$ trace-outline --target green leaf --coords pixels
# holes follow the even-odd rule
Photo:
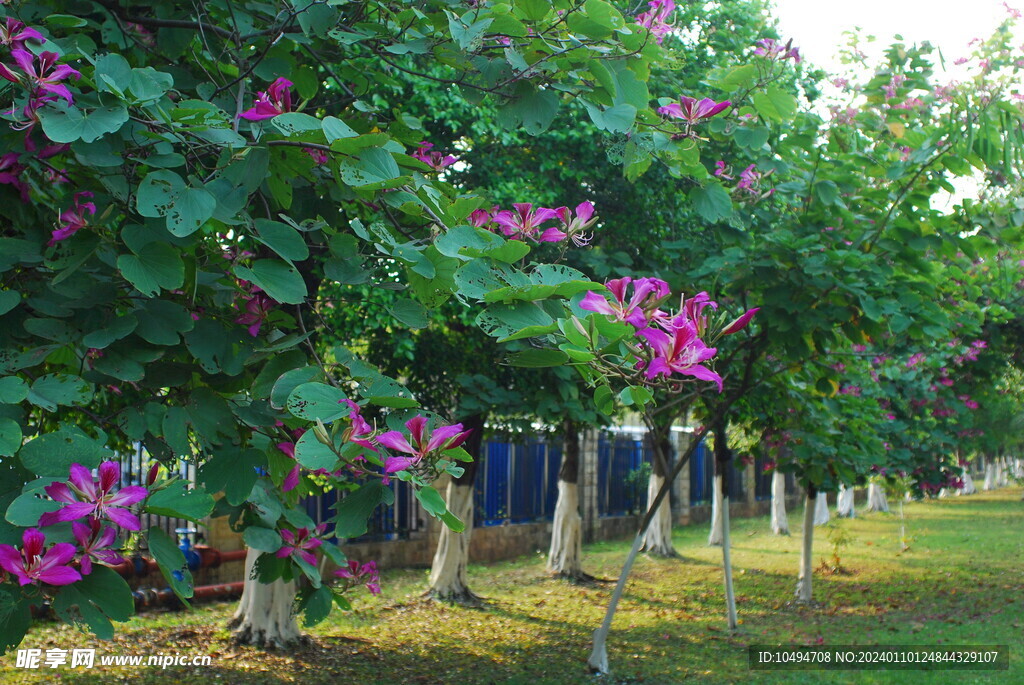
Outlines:
[[[92,396],[92,389],[89,383],[79,377],[58,373],[41,376],[33,383],[28,393],[28,401],[50,412],[56,411],[58,405],[86,404]]]
[[[782,90],[776,86],[769,86],[765,92],[755,93],[752,98],[753,105],[760,115],[766,119],[778,123],[791,119],[795,115],[798,104],[795,96]]]
[[[262,289],[273,299],[286,304],[301,304],[307,295],[306,285],[296,268],[284,262],[276,260],[263,259],[254,261],[251,268],[235,266],[233,270],[237,276],[258,286]]]
[[[0,403],[5,404],[14,404],[20,402],[26,398],[28,394],[28,387],[24,380],[19,377],[14,376],[0,377]]]
[[[347,415],[350,411],[348,405],[343,402],[348,397],[341,390],[325,383],[309,382],[298,386],[289,394],[286,405],[287,410],[294,416],[312,421],[319,419],[325,424]]]
[[[118,131],[128,120],[128,111],[124,105],[115,105],[98,108],[89,112],[85,112],[73,106],[68,106],[62,99],[45,107],[40,108],[37,113],[47,138],[56,143],[70,143],[80,140],[88,144],[107,134]]]
[[[429,322],[428,311],[418,302],[411,299],[401,299],[391,306],[387,307],[388,311],[397,319],[404,324],[414,329],[418,329],[425,328]]]
[[[733,211],[732,202],[729,194],[718,182],[709,182],[703,187],[697,186],[690,191],[689,196],[698,214],[708,222],[715,222],[730,215]]]
[[[134,600],[131,589],[123,578],[114,570],[95,563],[91,573],[75,583],[61,587],[53,604],[56,614],[66,621],[83,620],[98,638],[108,640],[113,638],[114,630],[110,620],[127,621],[134,612]]]
[[[287,371],[274,381],[270,394],[271,406],[277,409],[283,409],[292,391],[301,384],[309,382],[316,378],[322,377],[320,369],[314,366],[305,366]]]
[[[161,490],[151,494],[145,502],[145,511],[152,514],[186,519],[199,523],[201,519],[209,515],[213,509],[214,499],[202,487],[188,488],[184,481],[178,480]]]
[[[611,132],[626,132],[632,128],[637,114],[637,108],[631,104],[623,103],[604,109],[584,101],[585,106],[592,121],[599,129]]]
[[[0,587],[0,653],[5,653],[11,648],[17,647],[22,641],[32,622],[32,617],[30,607],[31,601],[19,590],[14,595],[9,589],[17,586],[6,585]]]
[[[272,249],[276,254],[290,263],[306,260],[309,256],[309,249],[303,237],[292,227],[284,223],[265,219],[258,219],[254,222],[258,240]]]
[[[394,494],[391,489],[379,482],[372,482],[364,485],[357,490],[346,495],[335,507],[337,513],[334,518],[336,525],[335,533],[339,539],[352,538],[365,534],[368,528],[367,521],[377,506],[381,504],[391,505],[394,501]]]
[[[278,551],[282,545],[282,540],[281,536],[277,530],[272,529],[260,526],[250,526],[243,532],[243,541],[246,547],[265,553],[273,553]]]
[[[61,504],[50,499],[40,497],[42,493],[38,490],[31,490],[20,495],[8,506],[5,517],[7,522],[20,527],[37,527],[41,516],[45,513],[53,512],[63,508]]]
[[[185,558],[174,539],[160,528],[154,526],[149,529],[147,536],[150,553],[157,562],[165,578],[174,592],[187,607],[187,600],[193,596],[194,588],[192,575],[188,568]]]
[[[343,183],[354,186],[377,186],[402,176],[398,165],[390,152],[378,147],[371,147],[360,152],[357,158],[351,158],[342,163],[340,167],[340,173]]]
[[[176,250],[167,243],[153,242],[145,245],[135,254],[126,254],[118,257],[117,265],[123,276],[143,294],[149,297],[157,295],[162,290],[173,290],[182,287],[184,276],[184,263]]]
[[[23,436],[20,425],[12,419],[4,417],[0,417],[0,457],[8,457],[12,456],[21,448]]]
[[[327,116],[322,121],[322,129],[329,145],[339,139],[357,137],[358,133],[350,127],[344,121],[332,116]]]
[[[267,458],[263,451],[251,448],[242,449],[232,446],[225,446],[215,452],[199,469],[198,480],[203,483],[208,492],[218,492],[223,491],[229,504],[238,506],[249,496],[259,476],[257,469],[267,467]]]
[[[140,183],[136,193],[136,209],[142,216],[154,218],[165,217],[172,207],[175,200],[185,187],[185,183],[178,174],[167,170],[157,170],[149,173]]]
[[[167,228],[174,236],[183,237],[192,234],[204,225],[213,215],[217,205],[217,199],[205,189],[190,187],[182,190],[175,200],[171,208],[166,215]]]
[[[534,349],[532,348],[508,355],[506,362],[510,365],[519,367],[536,368],[558,366],[563,365],[568,362],[568,355],[559,350],[549,349]]]
[[[6,314],[19,304],[21,300],[21,294],[15,290],[0,290],[0,315]]]
[[[271,121],[272,125],[287,136],[296,133],[322,130],[322,121],[308,114],[297,112],[288,112],[275,116]]]
[[[300,594],[298,607],[298,611],[304,614],[303,626],[309,628],[321,623],[330,613],[333,603],[333,594],[331,588],[325,585],[315,588],[307,588]]]
[[[151,67],[133,68],[129,89],[138,102],[149,102],[157,100],[173,87],[174,83],[173,76],[167,72],[159,71]],[[154,167],[153,159],[149,158],[147,163]]]
[[[594,394],[594,399],[595,405],[600,412],[609,416],[613,413],[615,405],[612,391],[607,385],[601,385],[596,390]]]
[[[318,440],[312,430],[308,430],[297,440],[295,448],[295,459],[305,468],[311,470],[325,469],[333,470],[338,461],[338,455],[329,447]]]
[[[42,434],[31,440],[22,447],[19,457],[23,466],[39,476],[50,476],[67,479],[71,464],[78,463],[90,469],[98,466],[101,460],[108,458],[114,453],[104,447],[103,442],[92,439],[78,428],[71,426],[64,426],[56,431]]]
[[[440,516],[440,520],[451,530],[456,533],[460,533],[464,531],[466,527],[465,523],[455,515],[449,511],[447,511]]]
[[[425,486],[415,490],[415,495],[428,513],[435,517],[441,517],[447,510],[446,503],[437,490],[430,486]]]

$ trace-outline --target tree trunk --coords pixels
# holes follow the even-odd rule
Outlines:
[[[450,481],[447,488],[446,501],[448,509],[466,524],[463,533],[455,533],[446,526],[442,527],[429,576],[427,594],[436,600],[475,605],[481,600],[469,589],[466,571],[468,563],[470,539],[473,528],[474,484],[481,454],[484,423],[484,415],[475,415],[462,423],[468,428],[472,428],[473,432],[464,444],[466,451],[473,457],[473,461],[466,463],[463,475]]]
[[[254,566],[261,553],[249,548],[245,561],[245,582],[242,596],[235,613],[227,626],[232,629],[233,639],[239,643],[268,648],[285,648],[300,640],[302,636],[292,610],[296,594],[295,581],[286,582],[278,580],[266,585],[256,579]]]
[[[889,508],[885,493],[882,487],[875,482],[871,482],[868,487],[867,506],[868,511],[889,513]]]
[[[995,489],[996,485],[996,473],[995,466],[991,458],[986,458],[985,465],[985,477],[982,490],[987,491]]]
[[[817,526],[828,524],[830,517],[826,493],[821,492],[816,499],[816,505],[814,519],[814,525]]]
[[[563,454],[558,483],[558,497],[554,514],[551,543],[547,565],[549,571],[559,576],[579,580],[592,579],[582,568],[582,518],[579,512],[578,477],[579,452],[580,448],[578,427],[574,422],[566,420],[564,425],[565,431]]]
[[[722,495],[723,479],[721,475],[716,473],[713,480],[711,524],[707,545],[712,546],[723,545],[723,520],[722,509],[723,511]]]
[[[738,627],[735,597],[733,586],[730,550],[729,501],[729,484],[728,480],[731,474],[732,453],[728,446],[726,424],[723,419],[716,424],[714,449],[715,455],[716,483],[720,490],[720,497],[721,503],[720,510],[723,557],[724,580],[727,608],[727,618],[729,629],[735,631]]]
[[[963,488],[956,494],[961,495],[969,495],[977,493],[977,488],[970,471],[969,465],[965,470],[963,478]]]
[[[789,531],[785,497],[786,485],[785,475],[779,471],[775,471],[772,478],[771,495],[771,528],[773,533],[777,535],[790,535]]]
[[[996,464],[996,486],[1001,488],[1008,485],[1007,471],[1004,457],[998,457]]]
[[[666,497],[660,504],[644,536],[643,551],[655,556],[674,558],[679,556],[672,544],[672,519],[670,498]],[[649,433],[653,450],[652,469],[648,487],[648,503],[652,503],[665,481],[669,471],[668,464],[672,454],[670,441],[671,425],[665,426],[655,425],[652,431],[649,424]]]
[[[855,518],[855,495],[854,488],[841,485],[837,498],[836,507],[837,505],[837,517]]]
[[[808,603],[812,600],[813,550],[813,539],[814,513],[816,508],[817,492],[813,486],[808,486],[805,502],[803,518],[803,537],[800,564],[800,569],[796,592],[797,602]]]

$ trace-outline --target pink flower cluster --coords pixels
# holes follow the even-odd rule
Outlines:
[[[579,303],[582,309],[609,316],[633,326],[636,335],[649,358],[638,361],[637,366],[648,380],[679,374],[713,382],[722,390],[722,377],[703,364],[714,357],[718,349],[707,346],[701,338],[707,332],[707,318],[703,311],[707,307],[718,308],[705,291],[687,299],[682,299],[679,312],[673,315],[659,309],[671,294],[667,283],[657,278],[639,278],[624,277],[608,281],[605,287],[612,297],[610,302],[601,292],[589,291]],[[720,334],[727,335],[744,329],[759,308],[749,310],[725,327]]]
[[[272,118],[284,113],[293,111],[291,92],[292,82],[284,77],[279,77],[264,91],[258,91],[253,107],[239,114],[240,118],[250,121],[260,121]]]
[[[384,461],[384,471],[386,478],[394,473],[406,470],[416,465],[431,453],[453,449],[462,445],[473,430],[464,430],[461,423],[436,427],[431,432],[427,430],[428,419],[420,414],[405,423],[411,442],[399,431],[388,431],[377,436],[375,440],[377,444],[410,456],[387,456]]]
[[[735,186],[736,190],[752,197],[755,202],[769,197],[775,193],[773,188],[762,194],[760,186],[762,180],[772,174],[773,170],[763,173],[757,170],[755,164],[750,164],[740,173],[739,178]],[[724,160],[720,160],[715,163],[714,175],[725,180],[734,180],[734,177],[728,174],[729,168]]]
[[[688,96],[681,96],[680,102],[662,106],[657,109],[658,113],[670,118],[681,119],[686,123],[688,129],[693,126],[724,112],[732,103],[728,101],[717,102],[709,98],[698,99]]]
[[[636,24],[649,29],[651,34],[655,36],[657,44],[661,45],[665,37],[672,29],[672,25],[668,23],[668,19],[675,9],[675,0],[651,0],[648,4],[650,9],[636,16]]]
[[[554,209],[534,206],[530,203],[513,203],[514,210],[502,210],[496,207],[489,210],[478,209],[471,213],[469,220],[473,226],[499,232],[507,238],[537,243],[552,242],[560,242],[568,239],[578,246],[583,246],[589,243],[593,236],[586,231],[597,221],[592,202],[586,201],[577,206],[574,212],[565,206]],[[559,222],[555,225],[544,225],[551,221]]]
[[[247,281],[240,280],[239,284],[243,290],[240,307],[242,314],[235,319],[235,323],[245,325],[250,336],[257,337],[263,324],[278,303],[267,295],[261,288]]]
[[[318,537],[326,530],[327,524],[322,522],[312,530],[306,527],[298,528],[294,531],[283,529],[279,531],[283,541],[282,545],[275,554],[279,558],[297,558],[315,567],[317,562],[313,551],[324,543]]]
[[[15,576],[21,586],[38,582],[56,586],[71,584],[91,573],[93,561],[110,567],[123,562],[123,557],[113,549],[119,529],[137,531],[141,529],[141,521],[129,508],[149,496],[148,488],[141,486],[130,486],[114,491],[120,480],[120,465],[109,460],[98,467],[98,479],[94,479],[89,469],[77,463],[71,465],[69,481],[49,484],[43,489],[52,500],[63,505],[58,510],[42,514],[37,525],[41,528],[64,522],[72,522],[72,532],[77,544],[57,543],[45,549],[45,535],[36,527],[23,531],[21,549],[11,545],[0,545],[0,569]],[[153,485],[157,471],[151,470],[146,484]],[[71,568],[77,557],[79,569]]]
[[[94,194],[88,191],[83,191],[75,194],[73,198],[74,206],[63,211],[60,215],[61,226],[54,230],[48,245],[52,246],[70,237],[88,224],[88,217],[96,214],[96,207],[94,203],[89,201],[83,202],[82,199],[91,199]]]
[[[334,575],[347,581],[346,589],[354,586],[358,584],[364,584],[371,594],[375,596],[381,593],[379,574],[376,563],[373,560],[361,565],[356,561],[350,560],[346,566],[335,571]]]
[[[772,38],[765,38],[757,41],[758,47],[754,50],[754,54],[765,58],[769,60],[782,60],[791,59],[798,64],[802,61],[798,48],[793,47],[791,39],[784,44]]]
[[[418,145],[417,150],[411,155],[416,159],[426,164],[436,171],[440,171],[458,161],[457,158],[451,155],[444,155],[438,151],[432,151],[433,144],[422,140]]]

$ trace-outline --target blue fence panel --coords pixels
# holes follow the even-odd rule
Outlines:
[[[712,452],[706,448],[706,444],[702,441],[697,447],[690,459],[690,501],[691,505],[710,502],[712,490],[714,465]]]
[[[552,519],[557,499],[557,476],[561,458],[561,449],[552,441],[535,440],[525,443],[515,443],[491,441],[484,443],[482,450],[483,455],[475,487],[475,526],[491,526],[509,523],[522,523]]]
[[[598,449],[598,515],[603,516],[619,516],[641,511],[646,507],[646,483],[626,478],[633,472],[639,469],[643,463],[651,458],[650,449],[646,447],[643,440],[634,436],[617,434],[610,436],[603,433],[599,436]]]

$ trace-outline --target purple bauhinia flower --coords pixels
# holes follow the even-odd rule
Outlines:
[[[356,403],[349,399],[339,400],[339,402],[347,405],[351,410],[348,417],[351,423],[350,427],[345,430],[342,435],[342,440],[346,442],[352,442],[362,446],[372,451],[376,452],[377,448],[370,440],[374,430],[372,426],[361,416],[361,407]]]
[[[368,589],[373,595],[378,595],[382,592],[379,584],[379,573],[375,561],[369,561],[364,564],[360,565],[358,561],[350,560],[347,565],[334,571],[334,575],[340,578],[347,580],[350,587],[363,581]]]
[[[629,276],[610,280],[604,284],[615,300],[610,302],[601,294],[590,290],[580,302],[580,307],[586,310],[615,317],[616,320],[628,323],[639,329],[646,327],[650,321],[661,314],[656,308],[661,301],[671,293],[666,281],[655,278],[642,278],[634,280]],[[626,302],[626,290],[631,283],[633,287],[632,297]]]
[[[47,40],[36,30],[28,27],[22,22],[8,15],[5,23],[0,25],[0,46],[5,46],[14,49],[24,49],[23,43],[27,40],[33,40],[43,44]]]
[[[15,83],[27,82],[33,92],[33,97],[38,93],[48,93],[63,98],[69,105],[73,104],[72,94],[62,82],[70,77],[77,79],[81,78],[81,73],[67,65],[56,65],[57,61],[60,57],[56,53],[45,51],[38,56],[38,68],[36,64],[36,56],[26,50],[19,48],[11,51],[11,55],[23,73],[19,74],[0,62],[0,77]]]
[[[114,461],[107,461],[98,466],[99,480],[94,481],[89,469],[77,463],[71,465],[69,481],[51,484],[45,487],[46,492],[54,501],[66,503],[60,510],[43,514],[38,523],[44,527],[59,522],[74,521],[89,516],[106,519],[123,529],[136,531],[141,529],[141,521],[127,508],[147,497],[149,491],[143,486],[128,486],[112,494],[111,489],[120,481],[120,465]]]
[[[103,527],[101,522],[93,517],[87,517],[85,524],[77,521],[72,523],[73,534],[78,542],[81,555],[80,563],[82,575],[90,575],[92,567],[92,560],[107,566],[113,566],[126,560],[116,551],[109,549],[114,542],[117,534],[115,529],[111,527]]]
[[[417,149],[411,156],[420,161],[428,165],[436,171],[440,171],[456,162],[457,158],[451,155],[444,155],[438,151],[430,151],[434,146],[433,144],[422,140],[418,145]]]
[[[10,545],[0,545],[0,568],[16,576],[21,586],[27,585],[37,581],[57,586],[70,584],[81,580],[81,574],[69,566],[75,556],[76,550],[75,546],[69,543],[57,543],[44,552],[45,535],[35,528],[29,528],[23,532],[23,541],[21,551]]]
[[[733,334],[742,330],[747,326],[755,314],[759,311],[760,307],[756,307],[750,309],[726,326],[722,331],[722,335],[728,335]]]
[[[577,246],[582,247],[588,244],[592,238],[592,234],[585,232],[598,220],[594,215],[594,206],[592,202],[586,201],[577,206],[574,213],[569,208],[564,206],[555,210],[563,225],[561,232],[563,237],[568,236]]]
[[[74,194],[74,207],[65,210],[60,215],[61,226],[50,233],[53,235],[47,245],[51,246],[70,237],[88,224],[87,216],[96,215],[96,205],[91,202],[82,202],[82,199],[89,199],[93,197],[93,193],[86,191]]]
[[[708,347],[699,338],[696,327],[689,322],[672,328],[671,334],[658,328],[650,327],[638,331],[637,335],[645,340],[655,355],[644,372],[648,379],[653,379],[661,375],[671,375],[675,373],[692,376],[698,379],[715,382],[721,393],[723,385],[721,376],[702,364],[716,355],[717,349]]]
[[[801,58],[798,48],[792,47],[792,38],[784,44],[771,38],[757,40],[759,47],[754,50],[754,54],[764,57],[771,60],[779,59],[783,60],[788,59],[793,59],[795,63],[801,63]]]
[[[241,113],[238,117],[251,121],[258,121],[272,118],[281,114],[293,111],[290,88],[294,84],[286,78],[279,77],[264,91],[259,91],[253,107]]]
[[[529,239],[538,242],[557,242],[565,238],[565,234],[556,228],[551,228],[541,231],[542,223],[559,218],[556,210],[547,208],[539,207],[535,209],[531,203],[513,203],[515,211],[505,210],[497,212],[491,217],[492,221],[500,226],[503,234],[507,237],[515,239]]]
[[[262,325],[274,307],[278,303],[262,292],[255,292],[245,298],[244,313],[235,319],[235,323],[246,325],[248,333],[253,337],[258,336]]]
[[[420,414],[405,423],[409,431],[411,444],[400,431],[389,431],[377,437],[377,443],[392,450],[410,455],[406,457],[392,456],[385,458],[385,474],[389,475],[406,469],[418,462],[432,452],[452,449],[461,445],[472,432],[472,428],[464,431],[461,423],[437,427],[432,432],[426,430],[428,419]]]
[[[724,111],[731,105],[731,101],[716,102],[708,97],[700,100],[686,96],[682,96],[679,103],[673,103],[658,108],[658,114],[684,120],[689,125],[693,125],[717,115]]]
[[[665,35],[671,31],[672,27],[667,21],[669,16],[675,9],[675,2],[672,0],[651,0],[648,4],[651,9],[636,16],[636,23],[649,29],[652,34],[656,37],[656,41],[659,45],[663,42]]]
[[[315,536],[323,533],[327,524],[321,523],[312,531],[305,527],[297,528],[295,532],[285,529],[280,531],[284,544],[276,553],[277,558],[286,558],[292,556],[297,556],[310,565],[316,566],[316,558],[312,551],[322,545],[322,541]]]

